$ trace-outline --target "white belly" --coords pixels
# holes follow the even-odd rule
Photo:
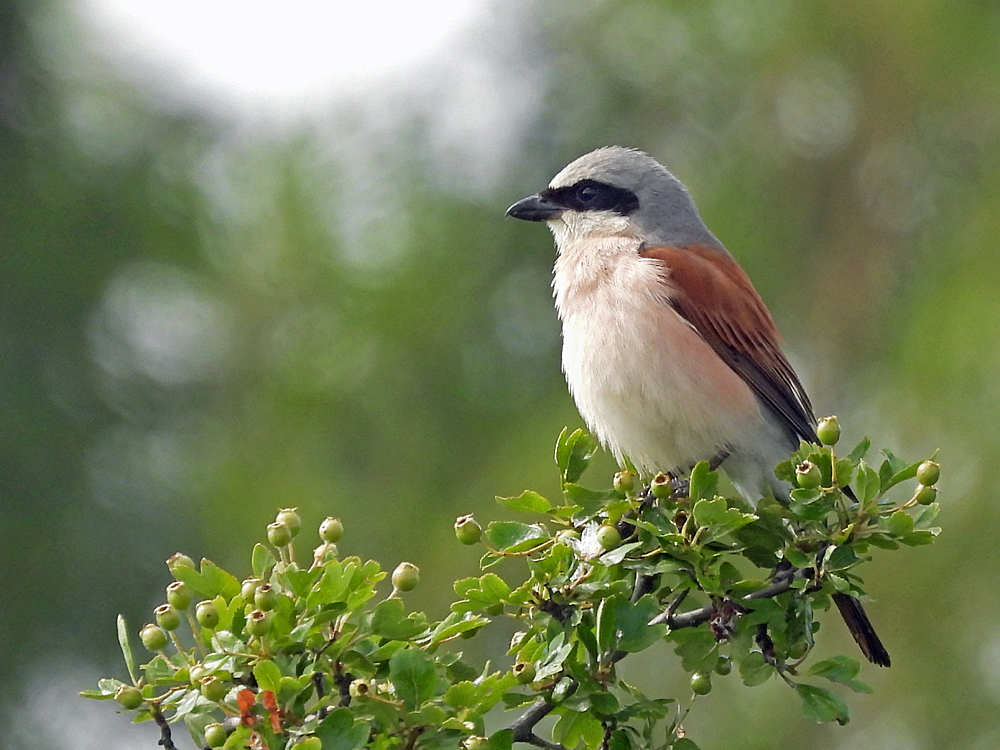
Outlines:
[[[664,284],[658,262],[640,257],[633,249],[623,254],[621,245],[631,241],[618,238],[589,243],[582,263],[580,253],[563,253],[557,262],[554,283],[556,302],[563,325],[563,367],[570,390],[586,425],[620,461],[625,455],[644,473],[663,471],[682,473],[701,460],[709,460],[724,453],[760,452],[760,440],[773,439],[774,427],[765,419],[757,400],[747,385],[667,303],[668,286]]]

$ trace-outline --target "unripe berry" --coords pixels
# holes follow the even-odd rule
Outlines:
[[[241,597],[248,603],[253,602],[255,593],[258,587],[261,583],[260,579],[253,577],[244,580],[241,585]]]
[[[577,530],[570,528],[559,530],[555,536],[555,542],[572,547],[572,542],[581,538],[580,534]]]
[[[164,604],[159,606],[153,611],[158,625],[166,631],[172,631],[178,628],[180,624],[180,616],[178,610],[170,604]]]
[[[419,569],[414,565],[408,562],[402,562],[394,570],[391,577],[392,583],[395,589],[401,592],[407,592],[413,590],[419,584]]]
[[[213,674],[203,678],[200,682],[200,690],[203,696],[210,701],[217,702],[223,700],[228,692],[228,685]]]
[[[788,649],[788,658],[795,660],[802,659],[808,652],[809,646],[806,640],[800,640],[791,644]]]
[[[797,465],[795,469],[796,483],[798,487],[805,489],[814,489],[820,486],[822,479],[821,469],[811,461],[806,460]]]
[[[140,637],[145,648],[153,652],[159,651],[166,647],[168,640],[167,634],[163,629],[152,623],[147,623],[140,631]]]
[[[170,571],[173,573],[179,569],[188,569],[195,570],[195,564],[191,557],[179,552],[171,556],[166,562]]]
[[[197,621],[201,626],[211,630],[215,628],[219,624],[220,616],[217,606],[211,600],[205,600],[200,602],[196,606],[195,615]]]
[[[476,544],[480,541],[482,533],[482,528],[475,520],[472,515],[464,515],[456,519],[454,526],[455,533],[458,540],[465,545],[472,545]]]
[[[463,743],[465,750],[489,750],[489,741],[486,737],[473,735],[466,738]]]
[[[275,522],[287,526],[293,537],[297,535],[300,529],[301,521],[296,508],[286,508],[280,510],[276,517]]]
[[[919,465],[916,472],[916,478],[921,485],[928,487],[936,484],[940,476],[940,465],[936,462],[930,460],[926,460]]]
[[[322,750],[322,741],[319,737],[313,736],[300,739],[290,750]]]
[[[264,583],[257,588],[254,597],[254,604],[258,610],[267,611],[274,609],[278,602],[280,596],[277,590],[270,584]]]
[[[651,480],[650,489],[655,498],[662,499],[669,499],[673,493],[673,486],[670,478],[667,474],[660,472]]]
[[[822,444],[832,446],[838,442],[841,434],[841,430],[837,416],[829,416],[819,420],[816,430],[817,436]]]
[[[270,543],[277,547],[285,547],[291,543],[293,536],[291,529],[286,524],[275,522],[267,525],[267,536]]]
[[[180,581],[174,581],[166,587],[166,592],[167,602],[179,610],[186,610],[190,604],[192,597],[191,591],[187,585]]]
[[[709,673],[703,672],[696,672],[691,676],[690,683],[692,691],[697,695],[707,695],[712,689],[711,677]]]
[[[211,671],[202,664],[197,664],[188,669],[188,679],[191,684],[200,687],[201,680],[210,675]],[[176,672],[173,678],[178,679]]]
[[[331,517],[327,517],[320,525],[319,530],[319,534],[322,540],[334,544],[339,541],[343,533],[343,524],[339,518]]]
[[[536,669],[533,663],[527,662],[515,664],[512,671],[518,683],[523,685],[531,683],[535,680],[536,673]]]
[[[602,525],[597,531],[597,541],[604,550],[608,551],[614,549],[620,545],[621,541],[621,537],[619,531],[614,526],[608,525]]]
[[[218,748],[223,746],[227,738],[228,734],[224,726],[219,723],[210,723],[205,728],[205,739],[206,743],[209,748]]]
[[[937,490],[934,486],[921,486],[920,490],[916,494],[916,502],[922,505],[928,505],[932,503],[936,500]]]
[[[634,487],[634,475],[628,471],[620,471],[615,474],[613,480],[614,489],[622,493],[629,493]]]
[[[249,633],[254,636],[264,636],[270,631],[272,623],[273,615],[271,612],[266,612],[259,610],[254,610],[248,615],[246,623],[246,628]]]
[[[131,685],[123,684],[115,691],[114,698],[125,710],[133,710],[138,708],[143,702],[143,697],[139,689]]]
[[[719,656],[714,669],[717,674],[724,676],[730,674],[732,670],[732,662],[730,658],[726,656]]]

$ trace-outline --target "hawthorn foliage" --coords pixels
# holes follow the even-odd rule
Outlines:
[[[795,486],[788,504],[764,499],[756,507],[719,495],[718,476],[703,462],[682,482],[660,475],[645,487],[628,468],[614,476],[611,489],[591,490],[579,483],[598,445],[589,434],[564,430],[555,449],[563,496],[554,501],[530,491],[498,503],[527,517],[522,521],[493,521],[483,530],[471,515],[456,521],[458,542],[484,545],[480,574],[455,581],[456,600],[441,621],[408,609],[400,594],[418,584],[417,568],[404,562],[390,578],[377,562],[341,555],[337,547],[343,528],[335,518],[322,522],[319,543],[309,560],[296,560],[292,541],[299,531],[299,514],[284,508],[251,553],[250,575],[243,581],[205,559],[199,566],[180,553],[167,562],[174,580],[154,622],[141,628],[141,641],[153,657],[139,666],[125,622],[119,617],[118,630],[129,679],[104,679],[84,697],[115,700],[138,721],[156,720],[166,750],[175,747],[172,729],[184,724],[196,746],[269,750],[355,750],[362,748],[506,750],[519,742],[546,748],[627,750],[698,747],[681,725],[695,701],[732,670],[748,688],[779,678],[798,694],[805,714],[816,721],[846,723],[850,716],[839,691],[871,692],[858,678],[860,663],[846,656],[810,661],[817,630],[816,611],[828,609],[834,592],[864,595],[857,572],[874,546],[886,550],[931,543],[935,537],[937,464],[930,459],[910,464],[885,451],[872,463],[868,439],[841,458],[833,445],[802,445],[776,472]],[[680,696],[648,695],[618,676],[618,663],[665,640],[691,677],[690,692]],[[500,618],[514,618],[518,627],[503,666],[469,664],[458,647]],[[493,566],[512,557],[523,564],[515,580],[498,575]],[[544,716],[556,717],[546,738],[537,727]],[[843,491],[851,485],[857,502]]]

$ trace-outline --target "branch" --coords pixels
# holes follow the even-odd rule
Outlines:
[[[713,615],[718,611],[718,604],[712,603],[701,608],[676,615],[669,609],[651,620],[648,625],[666,624],[672,630],[696,626],[710,620]],[[795,579],[807,577],[803,570],[795,568],[779,571],[770,585],[742,597],[741,601],[749,601],[765,598],[772,598],[790,590]]]
[[[172,741],[171,731],[167,720],[162,713],[158,705],[154,704],[151,709],[152,716],[156,724],[160,729],[161,737],[157,744],[161,746],[166,750],[178,750]]]
[[[513,741],[528,744],[548,750],[566,750],[563,746],[545,740],[534,733],[533,728],[556,707],[541,697],[527,709],[510,727],[513,731]],[[671,604],[667,610],[651,620],[648,625],[666,624],[672,630],[696,626],[708,621],[719,612],[720,605],[715,603],[678,615],[674,613],[688,593],[689,589],[683,589]],[[770,585],[741,597],[741,601],[775,597],[791,589],[794,579],[807,577],[803,569],[787,568],[778,570]],[[616,651],[610,657],[611,663],[617,663],[628,654],[624,651]],[[650,582],[637,580],[636,585],[637,591],[645,587]],[[575,692],[577,685],[574,680],[566,695],[570,695]]]

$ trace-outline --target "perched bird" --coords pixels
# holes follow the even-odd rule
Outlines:
[[[774,476],[774,468],[804,440],[817,442],[813,409],[798,377],[779,347],[780,337],[772,317],[744,271],[704,223],[685,186],[652,157],[638,150],[605,146],[576,159],[556,175],[547,188],[512,205],[506,215],[519,219],[548,222],[558,249],[552,286],[563,333],[562,365],[572,397],[589,428],[620,462],[627,456],[642,473],[668,472],[679,477],[703,459],[721,465],[740,493],[753,503],[764,493],[786,498],[791,487]],[[857,598],[837,593],[834,600],[867,659],[888,667],[889,657]]]

